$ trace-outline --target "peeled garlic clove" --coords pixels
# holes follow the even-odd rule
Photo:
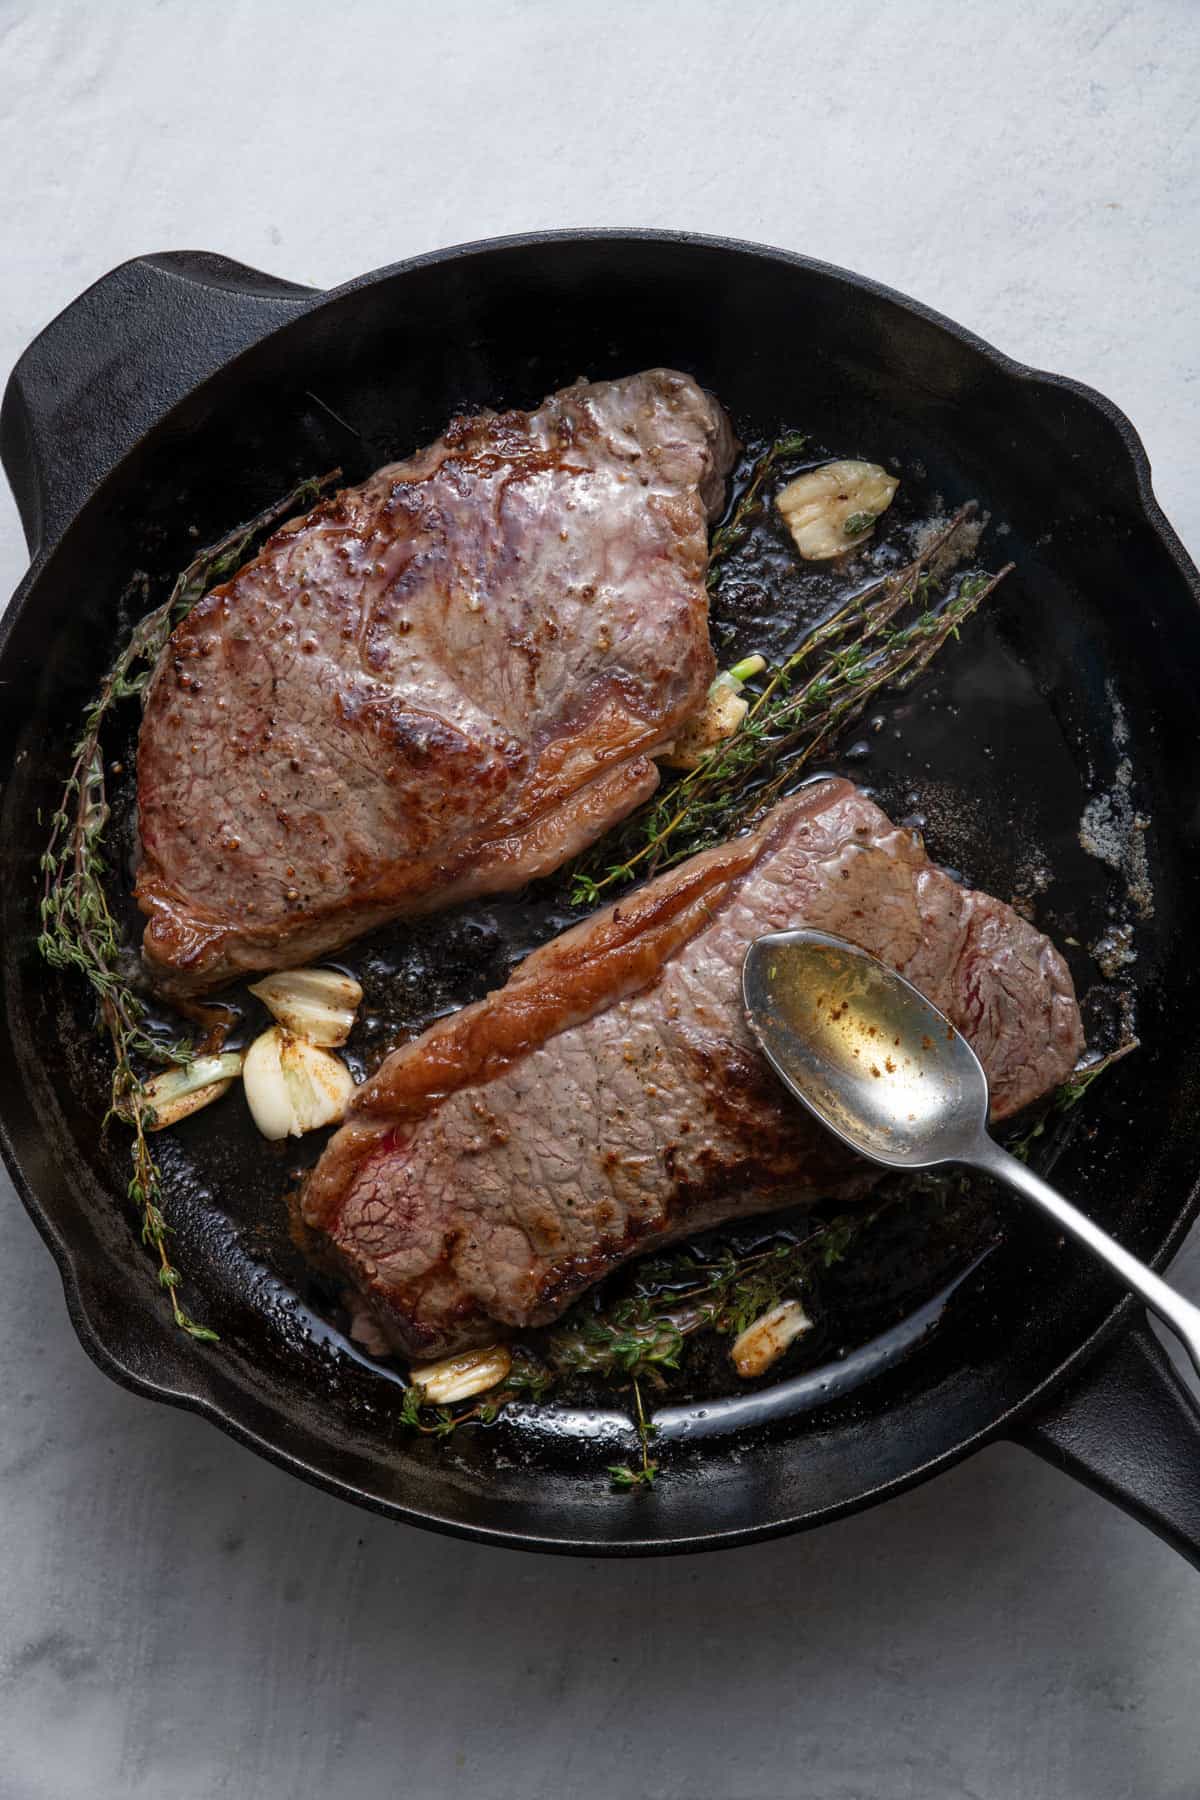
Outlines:
[[[790,1299],[778,1304],[755,1321],[735,1339],[731,1347],[731,1355],[738,1374],[744,1378],[751,1378],[762,1374],[781,1357],[792,1342],[811,1328],[812,1322],[798,1300]]]
[[[668,766],[684,769],[696,768],[708,750],[735,734],[747,713],[749,703],[740,695],[745,680],[762,671],[766,665],[764,657],[755,655],[744,659],[731,669],[718,674],[710,686],[703,709],[686,723],[669,751],[659,759]]]
[[[146,1120],[147,1129],[158,1131],[169,1127],[221,1097],[241,1072],[243,1060],[240,1054],[226,1053],[221,1055],[196,1058],[189,1064],[170,1068],[144,1082],[142,1100],[153,1111],[153,1118]]]
[[[669,751],[659,759],[670,767],[687,770],[696,768],[708,751],[735,733],[748,711],[748,704],[731,684],[723,683],[719,676],[709,691],[703,709],[686,723]]]
[[[321,1047],[335,1047],[345,1043],[354,1022],[354,1016],[363,996],[358,982],[336,970],[321,968],[303,968],[278,972],[251,986],[249,991],[261,999],[278,1022],[294,1035]]]
[[[243,1072],[244,1091],[256,1126],[271,1141],[297,1135],[341,1120],[354,1088],[354,1080],[347,1066],[326,1050],[305,1041],[277,1025],[256,1039],[246,1054]]]
[[[411,1381],[423,1390],[424,1399],[428,1404],[443,1405],[471,1398],[495,1386],[509,1375],[512,1364],[511,1354],[504,1345],[494,1345],[481,1349],[466,1351],[430,1364],[413,1366],[410,1371]]]
[[[842,460],[805,473],[788,484],[777,497],[777,505],[802,556],[813,561],[840,556],[866,542],[879,516],[889,508],[900,482],[880,466],[856,460]]]

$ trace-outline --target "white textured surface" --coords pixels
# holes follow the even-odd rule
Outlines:
[[[530,1560],[432,1539],[365,1517],[287,1480],[199,1422],[123,1395],[92,1369],[70,1333],[51,1263],[5,1183],[0,1201],[0,1800],[94,1800],[169,1793],[178,1800],[483,1795],[492,1800],[656,1795],[657,1800],[1194,1800],[1200,1756],[1198,1587],[1183,1563],[1125,1518],[1014,1450],[995,1450],[902,1502],[810,1537],[696,1561],[606,1566]],[[1200,402],[1196,359],[1200,8],[1190,0],[1048,5],[1035,0],[811,4],[517,2],[61,5],[0,0],[0,366],[96,275],[138,251],[199,246],[317,285],[444,243],[539,225],[640,223],[688,227],[781,243],[873,274],[961,319],[1017,357],[1092,381],[1127,409],[1148,444],[1162,502],[1193,550],[1200,546]],[[24,565],[15,513],[0,500],[0,583],[12,588]],[[1175,1271],[1197,1291],[1196,1244]]]

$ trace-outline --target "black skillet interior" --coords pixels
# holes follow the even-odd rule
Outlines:
[[[202,543],[306,475],[338,462],[352,478],[436,435],[454,410],[531,402],[580,373],[604,377],[663,362],[692,371],[721,397],[746,435],[800,427],[837,451],[895,463],[910,485],[951,505],[976,496],[989,516],[986,560],[1015,559],[1018,571],[909,708],[893,705],[868,757],[846,768],[897,814],[922,813],[931,853],[997,893],[1034,892],[1040,922],[1071,949],[1080,986],[1133,995],[1143,1049],[1114,1072],[1056,1168],[1061,1183],[1143,1257],[1163,1256],[1191,1218],[1200,1045],[1190,924],[1197,916],[1200,751],[1191,696],[1200,667],[1195,578],[1155,510],[1125,422],[1093,394],[1020,370],[956,330],[866,283],[780,253],[654,234],[566,234],[427,258],[323,298],[296,295],[294,319],[207,379],[123,459],[36,566],[4,644],[3,956],[8,1026],[0,1098],[7,1152],[32,1211],[63,1265],[74,1318],[89,1349],[119,1380],[202,1409],[268,1455],[347,1496],[417,1522],[535,1547],[612,1551],[701,1548],[814,1522],[886,1494],[951,1459],[1012,1419],[1112,1315],[1110,1285],[1033,1219],[1015,1215],[1007,1240],[906,1359],[848,1394],[815,1387],[751,1429],[684,1421],[662,1451],[665,1478],[651,1494],[612,1496],[603,1465],[629,1453],[629,1436],[604,1417],[528,1413],[436,1446],[397,1429],[395,1386],[304,1304],[304,1270],[288,1239],[283,1198],[296,1151],[263,1146],[232,1108],[190,1121],[169,1153],[179,1261],[197,1311],[222,1333],[213,1350],[171,1332],[122,1200],[122,1146],[98,1144],[102,1070],[77,998],[43,970],[34,950],[36,861],[75,721],[121,636],[120,597],[133,568],[166,578]],[[224,310],[206,354],[214,368],[264,327],[237,319],[237,271],[214,280],[212,259],[164,259],[123,324],[105,319],[103,282],[73,346],[69,312],[34,353],[5,418],[5,462],[35,531],[57,457],[70,458],[93,436],[119,442],[121,408],[154,414],[155,377],[171,354],[170,282],[210,283]],[[475,993],[540,926],[525,907],[507,904],[413,940],[398,958],[418,1013]],[[1153,914],[1138,917],[1125,873],[1084,854],[1077,837],[1087,798],[1106,792],[1144,817]],[[1137,956],[1107,988],[1087,950],[1109,923],[1131,918]],[[47,360],[75,351],[92,365],[70,404],[45,413]]]

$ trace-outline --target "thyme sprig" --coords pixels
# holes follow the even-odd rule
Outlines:
[[[639,1465],[619,1464],[608,1465],[606,1470],[615,1489],[625,1491],[653,1486],[658,1473],[658,1463],[650,1457],[650,1446],[658,1430],[646,1413],[640,1384],[636,1376],[632,1380],[635,1428],[638,1434],[640,1450]]]
[[[1051,1126],[1073,1110],[1088,1093],[1096,1080],[1125,1057],[1140,1047],[1138,1038],[1129,1037],[1109,1052],[1077,1067],[1069,1078],[1055,1090],[1032,1123],[1008,1147],[1013,1154],[1027,1162],[1035,1145]]]
[[[139,620],[84,716],[71,767],[42,858],[39,951],[50,967],[82,976],[93,990],[100,1026],[108,1036],[113,1056],[110,1105],[103,1126],[119,1119],[133,1130],[128,1197],[141,1215],[141,1241],[157,1258],[159,1283],[169,1296],[175,1325],[194,1338],[214,1342],[217,1334],[191,1317],[180,1298],[181,1276],[170,1257],[161,1172],[146,1139],[155,1121],[139,1066],[190,1062],[193,1052],[188,1041],[170,1041],[148,1029],[146,1009],[130,978],[131,954],[123,943],[108,900],[104,838],[110,812],[101,740],[111,715],[122,702],[142,697],[171,633],[210,588],[240,567],[253,543],[285,519],[308,507],[341,473],[336,471],[305,481],[271,506],[198,553],[177,578],[166,601]],[[148,580],[140,576],[132,590],[148,599]]]
[[[956,536],[974,513],[968,502],[904,569],[877,578],[850,596],[788,658],[771,669],[736,733],[705,752],[697,766],[632,815],[572,867],[570,897],[573,904],[594,904],[607,890],[661,871],[729,837],[765,810],[811,759],[864,710],[871,698],[885,687],[902,691],[914,682],[949,638],[954,637],[1012,569],[1011,563],[995,574],[970,572],[942,597]]]
[[[550,1367],[560,1375],[623,1375],[661,1386],[663,1369],[677,1370],[685,1339],[704,1331],[735,1336],[774,1305],[807,1285],[817,1266],[828,1267],[841,1258],[855,1234],[875,1222],[879,1213],[845,1214],[825,1222],[798,1241],[786,1241],[740,1257],[728,1249],[709,1261],[688,1250],[641,1265],[633,1292],[611,1300],[601,1311],[583,1316],[551,1333],[545,1356]]]
[[[781,1300],[811,1287],[819,1271],[843,1260],[853,1242],[907,1195],[898,1188],[872,1210],[840,1214],[821,1223],[799,1240],[786,1240],[740,1255],[728,1247],[710,1257],[688,1247],[643,1261],[634,1272],[632,1291],[611,1298],[597,1309],[591,1297],[579,1302],[561,1326],[549,1333],[536,1356],[524,1347],[514,1354],[512,1371],[498,1388],[460,1408],[427,1406],[422,1389],[416,1383],[406,1388],[398,1423],[423,1435],[440,1438],[471,1422],[491,1423],[515,1399],[540,1399],[558,1382],[585,1375],[628,1381],[632,1390],[634,1423],[641,1446],[641,1466],[611,1465],[607,1471],[618,1488],[651,1486],[658,1470],[648,1451],[656,1430],[645,1409],[643,1385],[666,1386],[665,1372],[677,1370],[687,1340],[706,1332],[735,1336]]]
[[[715,592],[720,583],[724,564],[729,555],[744,542],[764,503],[762,493],[763,485],[780,463],[801,454],[809,444],[805,434],[791,433],[775,441],[756,462],[746,487],[736,503],[729,520],[714,531],[709,548],[709,558],[706,582],[710,594]]]

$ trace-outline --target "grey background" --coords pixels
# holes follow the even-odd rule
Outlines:
[[[1183,1563],[1121,1515],[1013,1449],[1000,1447],[898,1503],[809,1537],[705,1559],[620,1566],[528,1559],[420,1535],[358,1514],[283,1477],[196,1420],[125,1396],[96,1373],[70,1333],[51,1260],[0,1178],[0,1798],[106,1800],[111,1796],[487,1796],[499,1800],[585,1795],[728,1800],[1192,1800],[1200,1786],[1200,1588]],[[738,3],[514,0],[422,4],[21,4],[0,0],[0,366],[88,282],[135,252],[199,246],[320,286],[439,244],[528,227],[586,223],[686,226],[775,242],[871,273],[945,310],[1020,358],[1095,382],[1128,410],[1147,442],[1162,503],[1193,550],[1200,549],[1200,405],[1196,351],[1200,7],[1183,0],[1138,4]],[[0,500],[3,592],[20,578],[24,549],[8,496]],[[1195,1241],[1175,1274],[1200,1294]]]

